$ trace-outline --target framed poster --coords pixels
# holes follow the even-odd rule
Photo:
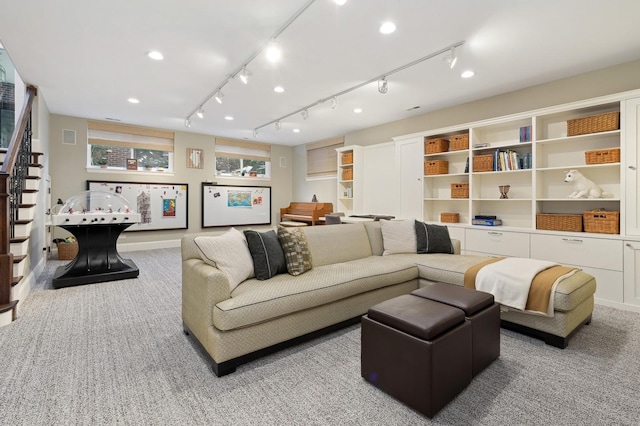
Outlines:
[[[202,183],[202,228],[225,226],[258,225],[271,225],[271,186],[248,186],[220,185],[212,183]]]
[[[141,222],[131,226],[124,232],[133,231],[188,229],[188,184],[178,183],[149,183],[114,181],[93,181],[87,180],[87,190],[112,192],[126,198],[130,207],[136,212],[141,214]]]

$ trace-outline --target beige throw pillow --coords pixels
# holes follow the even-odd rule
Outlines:
[[[277,235],[285,255],[288,273],[294,276],[300,275],[307,271],[312,269],[312,262],[311,255],[306,237],[302,229],[296,228],[286,228],[279,225]]]
[[[410,219],[406,220],[381,220],[380,222],[383,239],[383,244],[384,248],[383,255],[406,253],[417,253],[417,241],[415,229],[415,219]]]
[[[218,236],[199,236],[194,238],[194,242],[200,250],[203,261],[215,267],[221,271],[227,276],[230,286],[230,291],[232,291],[243,281],[254,276],[253,261],[244,235],[233,227],[223,234]]]

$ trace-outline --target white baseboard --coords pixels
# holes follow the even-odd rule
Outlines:
[[[595,298],[594,301],[597,304],[604,306],[612,307],[615,308],[628,311],[636,312],[640,313],[640,306],[638,306],[611,301],[597,298]]]
[[[180,247],[181,242],[180,238],[176,240],[168,240],[147,242],[129,243],[118,243],[117,248],[119,252],[135,251],[168,248]]]

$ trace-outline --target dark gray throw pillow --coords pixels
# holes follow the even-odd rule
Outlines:
[[[419,221],[415,221],[416,236],[417,242],[417,253],[421,254],[430,253],[442,253],[453,254],[454,252],[447,226],[428,224]]]
[[[277,236],[273,230],[261,233],[253,230],[245,230],[244,232],[253,261],[255,277],[259,280],[267,280],[278,274],[287,273],[287,268],[284,253]]]

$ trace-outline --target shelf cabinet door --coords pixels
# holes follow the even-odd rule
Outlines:
[[[479,253],[502,256],[511,256],[529,258],[529,233],[524,233],[503,231],[499,229],[484,229],[467,229],[465,233],[465,250],[469,252]]]
[[[624,303],[640,306],[640,242],[626,241],[624,249],[624,263],[625,267],[624,272]]]
[[[624,142],[626,165],[624,172],[626,190],[625,193],[625,227],[627,235],[640,236],[640,217],[638,213],[640,210],[640,197],[638,193],[640,190],[640,172],[638,168],[640,165],[640,99],[626,100],[625,107],[625,142]]]

